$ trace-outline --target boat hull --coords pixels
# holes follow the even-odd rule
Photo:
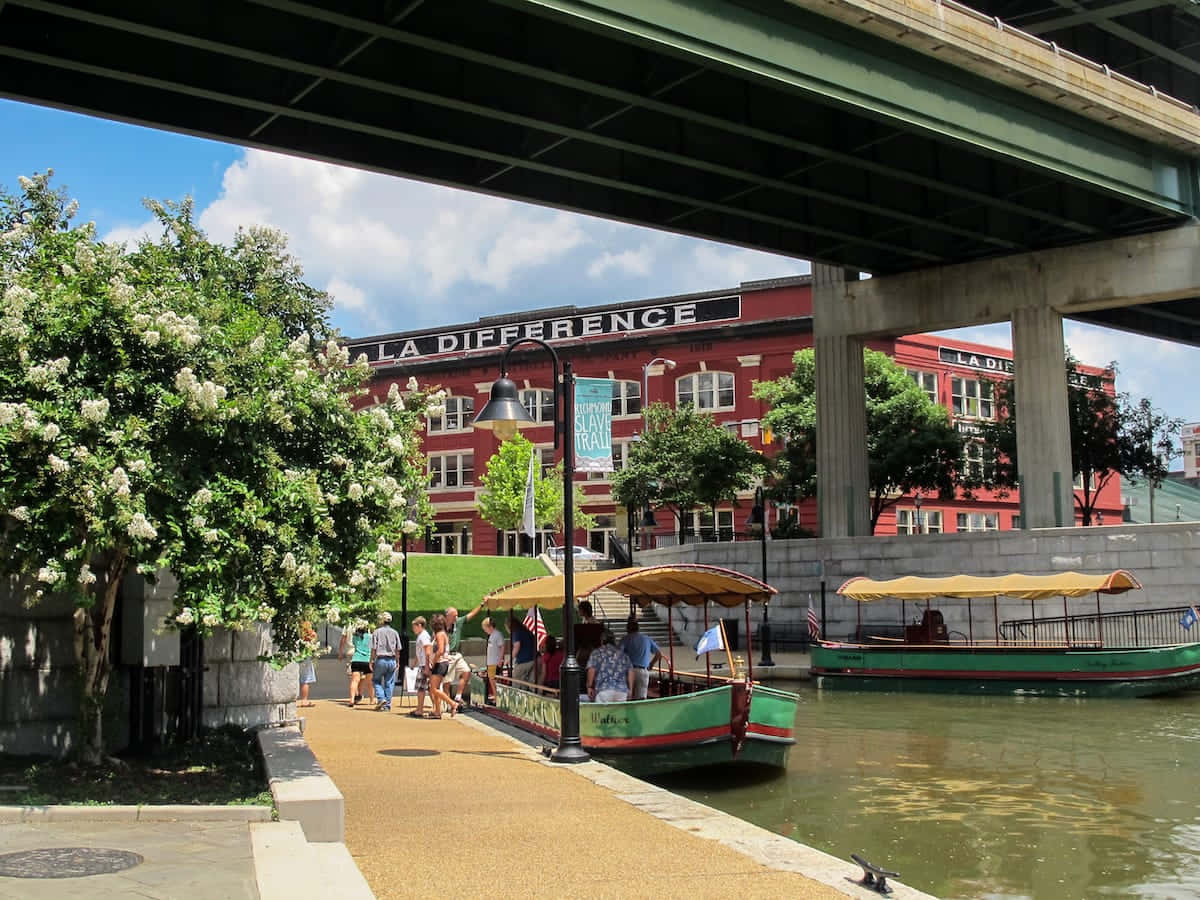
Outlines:
[[[709,766],[766,766],[783,768],[795,740],[793,734],[798,696],[788,692],[756,685],[749,691],[748,710],[744,702],[745,685],[729,684],[671,697],[616,703],[580,703],[580,731],[582,746],[593,758],[635,775],[656,775]],[[501,684],[498,689],[496,707],[482,707],[488,713],[555,742],[559,734],[559,699],[552,695],[543,695]],[[472,696],[482,696],[483,682],[473,679]]]
[[[1186,644],[1149,648],[1118,649],[969,647],[845,645],[828,642],[812,648],[811,672],[821,689],[838,688],[1026,695],[1137,697],[1179,692],[1200,687],[1200,644]]]

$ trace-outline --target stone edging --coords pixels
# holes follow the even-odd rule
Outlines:
[[[298,820],[308,842],[342,842],[344,838],[344,798],[337,786],[320,765],[297,726],[288,725],[283,727],[258,729],[256,735],[266,777],[281,821]]]
[[[535,748],[495,728],[473,716],[461,716],[457,721],[511,741],[530,759],[545,765],[575,773],[610,791],[614,796],[674,827],[699,837],[713,840],[770,869],[796,873],[833,888],[851,897],[878,898],[879,894],[855,884],[862,871],[851,861],[838,858],[728,814],[683,797],[598,762],[590,762],[566,766],[550,762]],[[888,880],[895,893],[888,895],[898,900],[936,900],[933,896],[898,882]]]
[[[0,824],[13,824],[51,822],[123,822],[127,823],[183,821],[268,822],[272,819],[273,808],[260,805],[228,806],[206,805],[122,805],[100,806],[73,805],[21,806],[0,806]]]

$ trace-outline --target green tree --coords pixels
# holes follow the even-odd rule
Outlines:
[[[680,536],[684,536],[691,512],[698,507],[714,508],[722,501],[735,499],[737,492],[750,486],[765,471],[762,457],[734,435],[730,434],[709,415],[698,412],[690,404],[677,410],[658,402],[645,409],[645,427],[640,440],[631,446],[625,467],[612,476],[613,499],[629,508],[637,509],[647,505],[672,508],[677,518]]]
[[[882,513],[904,495],[922,491],[947,496],[954,493],[963,463],[963,441],[952,425],[946,410],[932,401],[904,370],[884,353],[867,349],[864,353],[867,450],[872,534]],[[817,428],[814,349],[796,351],[793,373],[773,381],[755,383],[753,394],[771,405],[763,424],[784,438],[785,446],[775,461],[781,474],[774,492],[779,496],[809,497],[816,493],[815,445]]]
[[[1091,525],[1102,491],[1113,479],[1123,475],[1135,481],[1146,479],[1152,488],[1159,486],[1167,474],[1170,460],[1176,455],[1175,444],[1183,421],[1165,415],[1145,399],[1135,401],[1127,394],[1109,394],[1103,386],[1116,377],[1116,363],[1111,363],[1102,377],[1081,373],[1078,362],[1068,351],[1065,362],[1068,375],[1068,404],[1073,478],[1082,487],[1072,492],[1084,525]],[[1017,429],[1018,425],[1015,379],[996,384],[998,419],[983,426],[983,438],[994,457],[979,482],[981,486],[1008,490],[1018,485]]]
[[[150,206],[164,227],[162,237],[132,249],[96,242],[93,225],[73,225],[74,210],[45,174],[22,180],[20,193],[0,197],[0,573],[26,577],[30,604],[51,593],[73,600],[81,699],[80,756],[91,763],[103,755],[102,708],[110,674],[110,632],[117,594],[127,573],[171,572],[179,582],[169,626],[210,631],[272,623],[275,659],[286,660],[308,652],[301,623],[368,614],[402,556],[393,549],[402,531],[416,532],[419,523],[405,519],[409,496],[420,496],[425,478],[418,426],[437,395],[392,391],[384,405],[356,412],[351,402],[363,394],[371,371],[364,358],[351,363],[324,323],[322,293],[298,287],[299,269],[277,234],[222,247],[208,242],[192,221],[190,204]]]
[[[479,514],[500,531],[517,530],[523,524],[526,487],[530,458],[534,451],[533,444],[519,432],[515,437],[501,444],[496,453],[488,460],[486,470],[480,477],[484,489],[478,500]],[[535,516],[539,526],[551,524],[560,531],[564,524],[563,477],[562,460],[544,475],[541,466],[534,462]],[[581,509],[582,491],[577,490],[573,492],[574,506],[574,525],[579,528],[591,528],[595,519]]]

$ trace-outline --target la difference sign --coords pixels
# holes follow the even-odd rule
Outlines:
[[[667,328],[689,326],[740,319],[740,296],[730,296],[618,309],[609,311],[556,316],[401,337],[383,341],[353,342],[348,345],[352,358],[364,352],[370,362],[414,361],[429,357],[501,349],[521,338],[533,338],[551,342],[575,340],[614,334],[635,333]]]
[[[939,347],[939,359],[942,363],[957,367],[970,369],[996,375],[1012,376],[1014,372],[1014,364],[1012,359],[1000,357],[953,348]],[[1099,376],[1073,371],[1068,371],[1068,381],[1072,386],[1094,389],[1100,389],[1104,380]]]

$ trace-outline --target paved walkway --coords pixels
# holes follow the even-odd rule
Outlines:
[[[829,865],[829,857],[594,763],[566,767],[545,762],[537,752],[468,715],[434,721],[410,719],[400,705],[389,714],[362,707],[351,709],[341,700],[319,700],[306,713],[306,737],[320,761],[346,797],[346,845],[379,898],[411,897],[428,887],[444,894],[451,884],[456,897],[647,897],[833,898],[861,893],[844,878],[855,869],[843,863],[824,875],[825,885],[798,872]],[[845,892],[827,885],[845,881]],[[731,849],[735,843],[752,855]]]
[[[248,826],[245,822],[108,823],[92,821],[0,825],[0,854],[55,848],[78,848],[124,850],[142,855],[143,863],[116,873],[70,878],[40,878],[0,877],[0,900],[55,900],[76,895],[98,900],[149,898],[170,900],[258,900]]]

